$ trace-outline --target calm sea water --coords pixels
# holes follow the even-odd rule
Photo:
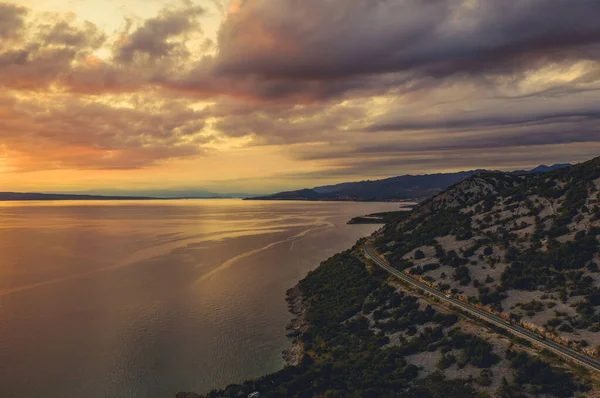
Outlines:
[[[368,213],[398,209],[398,203],[376,203],[256,202],[236,200],[192,200],[188,201],[116,202],[0,202],[0,397],[172,397],[181,390],[202,392],[280,369],[283,365],[281,351],[289,345],[284,327],[291,318],[286,306],[285,291],[328,256],[351,246],[358,238],[368,235],[379,227],[371,225],[345,225],[348,218]]]

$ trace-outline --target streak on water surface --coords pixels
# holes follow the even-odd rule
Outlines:
[[[352,245],[358,238],[370,234],[378,227],[370,225],[345,225],[352,216],[396,209],[398,204],[376,203],[257,202],[234,200],[194,200],[188,201],[114,202],[0,202],[0,397],[172,397],[179,390],[203,391],[277,370],[283,366],[280,353],[289,343],[285,336],[285,325],[290,318],[285,301],[285,291],[327,257]]]

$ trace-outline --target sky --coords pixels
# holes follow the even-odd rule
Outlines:
[[[546,164],[584,161],[600,154],[600,1],[589,0],[39,0],[0,1],[0,191],[75,192],[128,192],[199,189],[222,193],[231,192],[264,193],[348,181],[481,168],[511,170]]]

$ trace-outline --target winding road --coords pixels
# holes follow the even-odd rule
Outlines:
[[[425,291],[443,301],[453,305],[485,321],[500,327],[520,337],[569,359],[595,371],[600,371],[600,361],[594,359],[588,356],[575,351],[563,345],[541,337],[534,333],[520,326],[508,322],[502,318],[447,295],[442,292],[416,280],[393,267],[379,256],[373,247],[365,245],[364,250],[367,257],[372,260],[380,267],[407,283]]]

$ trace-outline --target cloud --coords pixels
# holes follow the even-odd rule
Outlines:
[[[41,26],[43,33],[41,33],[41,38],[46,46],[52,46],[50,45],[78,48],[96,49],[103,45],[107,38],[106,34],[100,30],[97,26],[87,21],[83,22],[82,26],[74,26],[65,20],[59,20],[54,24]]]
[[[259,0],[246,2],[224,22],[219,37],[220,51],[216,61],[216,68],[219,73],[227,75],[238,75],[255,74],[260,76],[278,78],[301,78],[306,79],[344,76],[387,71],[392,69],[381,67],[388,61],[375,57],[383,55],[388,59],[394,58],[394,52],[410,46],[412,41],[427,35],[431,25],[441,22],[447,4],[443,1],[433,1],[423,2],[414,0],[402,1],[335,0],[322,2],[314,0],[304,2],[285,0],[277,2]]]
[[[519,125],[546,124],[558,123],[566,119],[575,120],[579,122],[587,120],[596,120],[600,119],[600,108],[593,106],[589,106],[585,108],[565,109],[553,111],[542,111],[538,113],[531,112],[530,110],[521,110],[516,113],[492,113],[484,114],[478,113],[465,116],[462,115],[458,116],[449,115],[442,118],[439,117],[428,120],[424,118],[419,119],[415,118],[394,123],[380,124],[371,125],[364,130],[368,132],[387,131],[404,131],[446,129],[447,130],[461,130],[484,129],[495,126]]]
[[[20,48],[13,48],[0,55],[6,64],[8,59],[14,59],[14,66],[33,70],[26,78],[16,80],[57,81],[68,89],[80,90],[79,81],[102,81],[109,73],[112,77],[105,90],[133,90],[152,85],[203,98],[214,98],[222,95],[271,101],[310,102],[393,93],[397,95],[418,90],[431,90],[449,80],[467,79],[497,84],[493,79],[524,79],[529,72],[547,65],[569,65],[584,61],[597,62],[600,56],[600,26],[594,17],[600,12],[600,3],[594,1],[538,0],[508,2],[497,0],[331,0],[327,1],[309,0],[255,0],[237,2],[221,25],[216,41],[217,54],[203,54],[207,42],[192,48],[188,45],[189,38],[201,32],[200,18],[206,14],[206,10],[189,2],[161,10],[158,15],[135,26],[130,22],[118,38],[111,38],[115,57],[94,68],[89,68],[90,51],[105,43],[108,38],[91,23],[77,25],[72,21],[60,21],[46,27],[41,37],[35,37]],[[4,4],[8,12],[0,21],[0,33],[15,35],[24,29],[23,15],[28,10]],[[598,68],[596,64],[589,72],[588,77],[597,81]],[[41,41],[54,47],[44,50],[35,45]],[[41,78],[31,79],[41,68]]]
[[[432,152],[430,153],[452,151],[458,154],[464,154],[473,150],[499,151],[509,149],[513,150],[517,148],[537,148],[562,145],[571,144],[600,144],[600,123],[588,123],[574,127],[568,124],[539,127],[521,127],[517,129],[503,130],[499,129],[485,132],[452,134],[453,133],[442,133],[423,136],[422,140],[411,142],[393,141],[374,144],[366,142],[356,145],[323,148],[322,150],[302,151],[296,152],[296,156],[304,160],[327,160],[373,158],[389,156],[400,158],[407,158],[419,153]]]
[[[425,2],[418,0],[360,0],[304,1],[284,0],[276,2],[260,0],[244,3],[239,12],[231,15],[222,28],[219,40],[221,50],[217,59],[217,70],[224,74],[254,74],[271,77],[325,78],[406,71],[414,71],[435,76],[449,75],[454,73],[509,72],[522,64],[550,59],[556,54],[559,59],[598,56],[593,53],[584,54],[576,52],[577,47],[598,44],[600,40],[600,28],[595,17],[600,11],[600,3],[594,1],[538,0],[508,2],[496,0],[491,1],[471,0],[430,0]]]
[[[158,16],[145,20],[143,24],[132,32],[125,32],[123,42],[117,47],[115,58],[117,62],[128,63],[134,61],[135,57],[147,57],[152,60],[161,59],[168,57],[186,57],[187,49],[184,42],[174,41],[189,32],[199,30],[198,17],[206,11],[202,8],[187,2],[184,7],[173,9],[162,9]]]
[[[0,39],[5,40],[15,39],[19,37],[25,25],[25,21],[24,20],[27,14],[27,9],[10,3],[4,3],[0,2]],[[2,44],[0,41],[0,51],[2,48]]]
[[[71,18],[50,14],[44,18],[32,17],[26,21],[22,18],[31,12],[23,7],[0,5],[8,10],[14,10],[4,15],[0,8],[0,35],[4,34],[13,38],[4,46],[0,46],[0,87],[33,90],[44,90],[50,85],[58,83],[72,72],[77,64],[84,64],[85,59],[105,43],[107,36],[96,26],[89,22],[77,23]]]
[[[201,31],[200,18],[206,15],[206,10],[189,2],[161,10],[158,15],[134,26],[131,21],[119,37],[111,39],[115,57],[91,68],[85,61],[88,52],[106,40],[91,24],[75,27],[72,21],[59,23],[47,29],[44,40],[63,45],[61,56],[57,55],[39,68],[49,72],[41,75],[72,90],[81,90],[80,81],[102,82],[111,76],[106,85],[96,83],[97,90],[134,90],[151,85],[202,98],[216,98],[222,95],[264,101],[286,100],[292,103],[337,100],[350,97],[366,97],[388,93],[399,95],[421,90],[432,90],[449,80],[469,79],[482,82],[500,78],[522,80],[528,72],[549,64],[569,65],[586,60],[597,61],[600,54],[600,28],[593,17],[600,11],[600,3],[592,1],[571,2],[566,0],[532,0],[515,2],[471,0],[326,0],[238,1],[221,24],[216,41],[217,52],[213,55],[202,54],[210,40],[192,48],[187,44],[191,35],[198,38]],[[38,38],[17,51],[31,69],[36,69],[36,60],[42,56],[34,45]],[[593,79],[598,70],[597,65],[587,75]],[[61,74],[46,65],[54,61]],[[3,58],[17,57],[12,53],[6,53]]]
[[[509,76],[515,78],[530,70],[552,63],[567,64],[584,60],[599,60],[600,28],[595,17],[600,11],[600,3],[593,1],[543,0],[516,1],[448,0],[332,0],[328,1],[256,0],[241,2],[223,23],[218,36],[218,53],[215,58],[200,64],[179,84],[214,91],[217,83],[223,84],[232,79],[239,83],[241,94],[267,99],[288,97],[316,99],[326,99],[350,93],[370,95],[375,90],[380,93],[395,87],[414,88],[430,78],[440,79],[463,76],[475,79]]]
[[[76,93],[86,93],[135,92],[157,84],[163,76],[170,76],[185,68],[191,54],[188,48],[188,40],[201,32],[198,17],[204,14],[204,9],[185,0],[178,5],[162,9],[157,16],[138,23],[127,21],[125,29],[117,35],[110,36],[90,21],[78,21],[73,14],[38,14],[28,9],[10,5],[0,5],[6,13],[0,16],[0,36],[5,35],[14,39],[5,46],[0,45],[0,87],[33,90],[44,90],[51,86]],[[25,15],[32,16],[26,20]]]
[[[600,142],[596,140],[592,142],[550,145],[539,151],[527,146],[517,147],[483,148],[469,149],[451,149],[443,150],[436,148],[410,152],[380,152],[373,156],[361,156],[355,153],[353,156],[328,159],[324,166],[317,171],[277,177],[307,180],[349,181],[367,178],[381,178],[409,174],[419,174],[458,171],[478,169],[499,170],[505,170],[530,169],[540,164],[571,163],[583,162],[597,156],[600,150]]]
[[[223,100],[212,106],[207,110],[216,121],[215,128],[226,136],[231,137],[239,137],[250,136],[254,137],[253,145],[282,145],[306,142],[327,142],[343,134],[347,127],[365,118],[365,110],[361,107],[344,104],[330,104],[325,107],[320,104],[300,104],[293,106],[285,103],[281,104],[271,104],[267,106],[239,101],[227,101]]]
[[[420,156],[431,162],[431,154],[438,153],[442,158],[451,152],[462,155],[467,161],[476,162],[470,153],[475,150],[491,152],[524,149],[546,153],[551,147],[566,146],[583,148],[582,144],[594,145],[600,142],[600,108],[596,105],[600,99],[600,92],[593,90],[545,97],[537,96],[528,96],[516,99],[509,97],[489,97],[487,92],[470,92],[462,86],[437,90],[435,95],[429,95],[409,101],[401,100],[387,104],[385,111],[367,119],[369,123],[363,128],[356,129],[346,135],[346,141],[336,143],[333,139],[326,145],[295,151],[293,155],[304,161],[328,161],[333,164],[342,161],[358,163],[361,159],[391,157],[405,159]],[[459,91],[465,91],[461,97]]]
[[[212,140],[211,136],[203,133],[206,115],[201,111],[196,111],[188,107],[185,101],[172,100],[157,103],[147,96],[139,96],[132,98],[115,98],[115,106],[87,100],[56,95],[40,99],[21,100],[5,96],[0,103],[0,111],[3,116],[0,122],[0,141],[12,151],[28,158],[28,162],[17,168],[27,170],[38,169],[71,168],[127,169],[145,167],[172,159],[200,156],[206,153],[205,145]]]
[[[547,163],[564,153],[564,161],[578,159],[600,141],[600,61],[600,2],[589,0],[249,0],[205,2],[202,7],[186,0],[168,4],[152,18],[126,21],[114,34],[69,14],[39,14],[35,10],[0,2],[0,144],[28,159],[27,168],[76,168],[123,169],[142,168],[205,155],[215,139],[224,147],[232,141],[241,152],[265,145],[297,162],[299,169],[320,169],[320,177],[401,174],[403,169],[475,168],[492,164],[503,157],[516,165],[527,158],[527,149],[538,158],[548,155]],[[217,15],[222,20],[216,36],[202,30],[215,25],[204,21]]]

